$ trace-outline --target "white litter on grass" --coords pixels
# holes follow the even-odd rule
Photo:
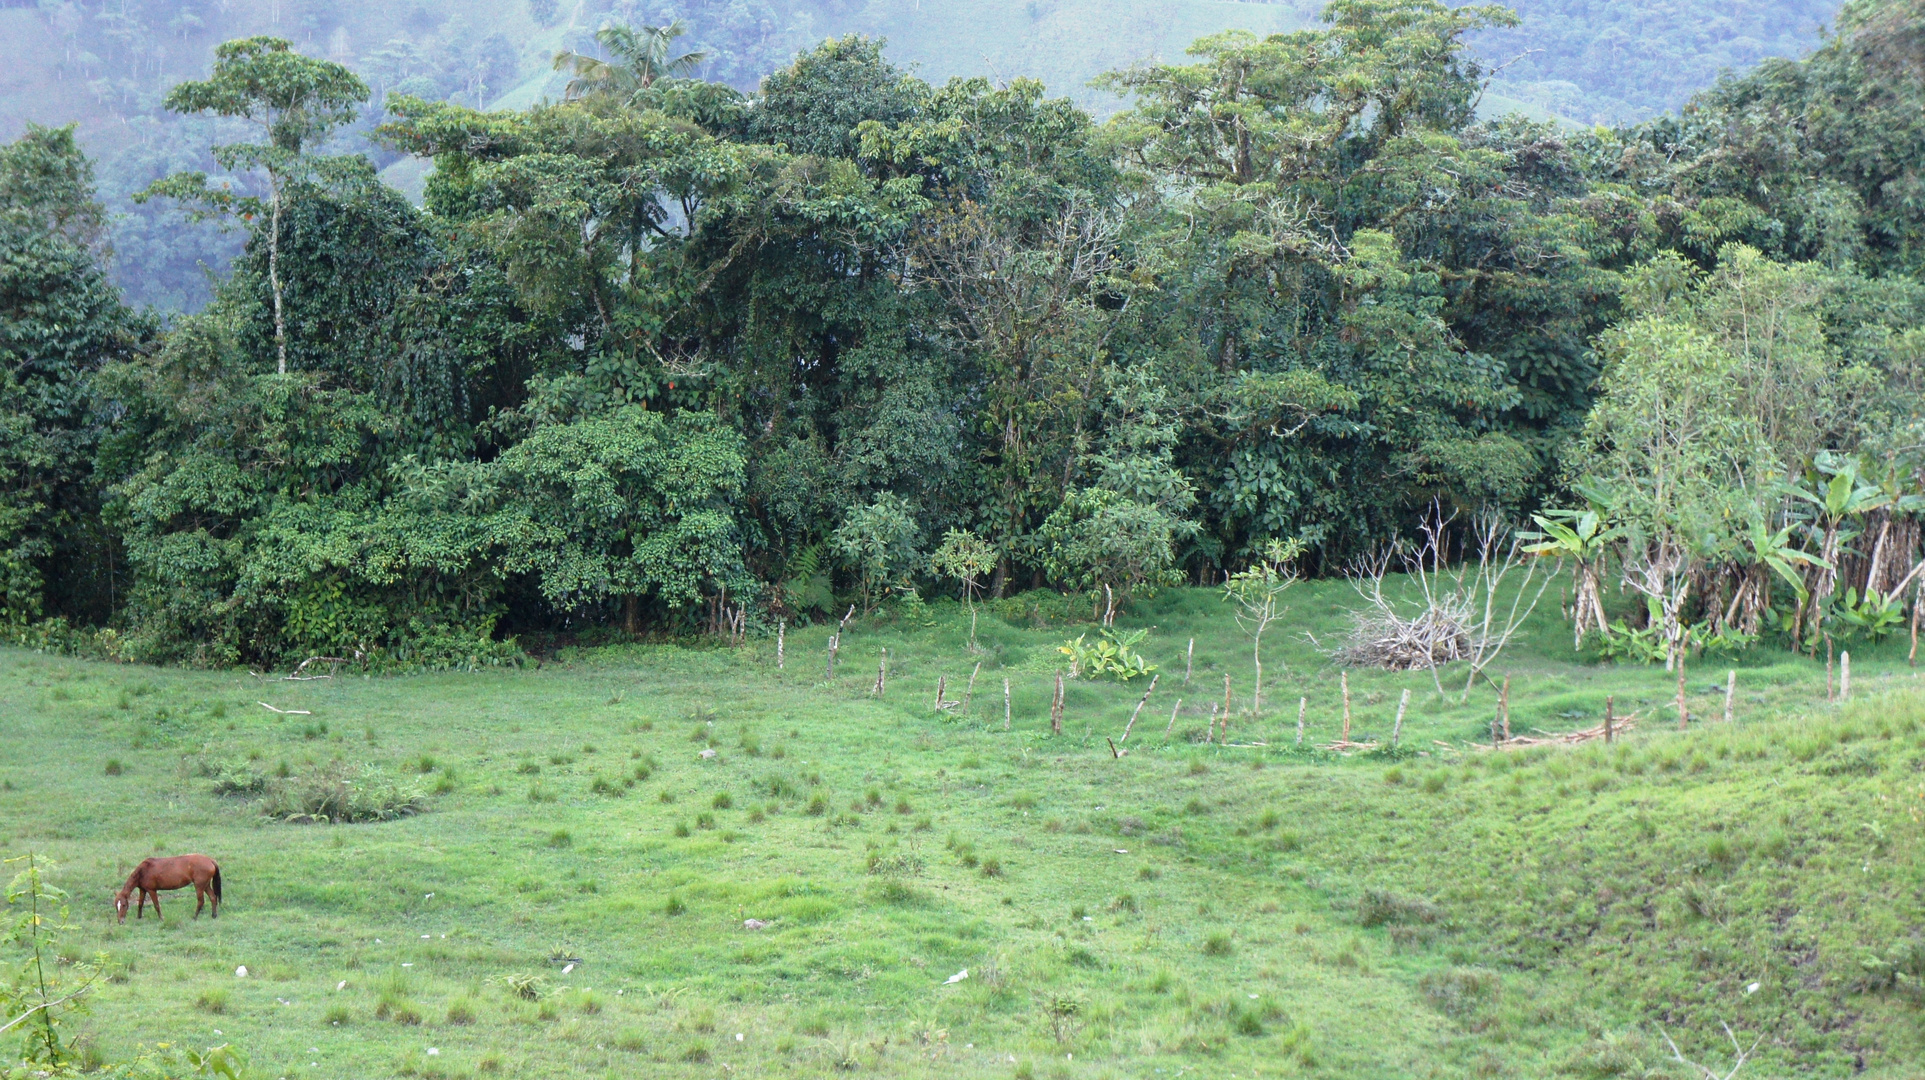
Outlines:
[[[241,965],[236,968],[235,975],[238,978],[243,978],[247,977],[248,971],[245,965]]]
[[[1758,982],[1752,982],[1745,987],[1745,993],[1748,995],[1755,993],[1760,989],[1761,984]]]
[[[717,752],[711,748],[700,751],[699,757],[705,760],[714,758]]]
[[[432,899],[436,895],[432,892],[430,892],[425,894],[424,899]]]
[[[1127,854],[1129,853],[1127,849],[1113,849],[1115,853],[1120,854]]]
[[[343,980],[337,983],[336,991],[339,992],[345,989],[348,984],[346,980]]]
[[[969,975],[969,969],[965,968],[945,980],[945,985],[954,984],[967,979]]]
[[[440,1052],[438,1048],[429,1047],[426,1052],[428,1056],[438,1056]]]
[[[743,1042],[745,1038],[744,1033],[736,1033],[734,1037],[737,1042]]]
[[[428,934],[421,935],[421,939],[426,940],[430,940],[432,935]]]
[[[574,970],[575,966],[573,963],[568,963],[563,969],[561,973],[562,975],[566,975],[570,973]]]
[[[400,966],[407,968],[414,966],[413,962],[403,962]]]
[[[765,928],[768,924],[762,920],[751,918],[745,920],[743,925],[745,929],[754,930]]]

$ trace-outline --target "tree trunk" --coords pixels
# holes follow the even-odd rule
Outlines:
[[[1261,691],[1263,672],[1261,661],[1261,638],[1262,628],[1259,627],[1255,639],[1255,645],[1253,649],[1253,659],[1255,671],[1255,676],[1253,689],[1252,710],[1253,716],[1260,716],[1261,708]]]
[[[278,256],[280,235],[281,203],[279,178],[269,170],[271,215],[269,245],[269,275],[272,294],[278,374],[283,375],[287,374],[286,334],[283,307],[283,290],[278,271]]]

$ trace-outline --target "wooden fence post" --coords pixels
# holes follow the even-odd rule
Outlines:
[[[982,661],[978,661],[973,670],[966,691],[962,706],[964,713],[968,713],[973,699],[973,688],[979,674]]]
[[[1677,675],[1676,705],[1679,721],[1679,731],[1687,730],[1689,716],[1686,695],[1686,650],[1681,646],[1677,652]]]
[[[1724,714],[1724,722],[1728,724],[1733,723],[1734,715],[1735,678],[1736,674],[1735,669],[1728,669]]]
[[[1191,680],[1193,664],[1194,644],[1194,638],[1190,637],[1186,654],[1186,670],[1184,680],[1186,686]],[[1916,633],[1914,631],[1914,641],[1916,637]]]
[[[1299,713],[1297,722],[1296,745],[1300,747],[1303,742],[1305,730],[1305,715],[1307,707],[1307,697],[1300,697]]]
[[[1340,743],[1349,744],[1351,726],[1351,701],[1347,678],[1347,671],[1340,671],[1340,683],[1342,698],[1342,725]]]
[[[1848,650],[1841,652],[1840,663],[1840,702],[1849,702],[1851,687],[1850,664],[1850,655]]]
[[[1166,729],[1166,741],[1170,738],[1173,733],[1174,725],[1183,700],[1179,697],[1173,705],[1172,711],[1168,725]]]
[[[1063,675],[1059,670],[1056,674],[1054,696],[1051,708],[1052,735],[1060,737],[1062,724],[1064,703]]]
[[[785,667],[785,620],[778,622],[777,662],[779,671]]]
[[[1007,733],[1011,728],[1011,703],[1010,682],[1006,675],[1003,680],[1004,695],[1005,701],[1005,718],[1004,729]]]
[[[1511,734],[1508,711],[1508,700],[1510,684],[1510,676],[1506,675],[1500,691],[1499,715],[1503,740],[1507,742],[1511,739]]]
[[[1403,691],[1397,711],[1393,729],[1392,746],[1397,746],[1400,740],[1401,727],[1405,717],[1406,711],[1410,698],[1410,691],[1407,687]]]
[[[1227,733],[1232,701],[1232,687],[1230,674],[1226,672],[1224,678],[1224,698],[1221,716],[1221,735],[1219,741],[1227,745]]]
[[[1606,705],[1604,719],[1604,739],[1607,744],[1611,743],[1614,738],[1613,725],[1614,715],[1614,695],[1608,695]]]

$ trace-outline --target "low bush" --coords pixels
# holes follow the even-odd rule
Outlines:
[[[428,809],[428,798],[416,783],[388,776],[369,766],[354,767],[338,761],[268,784],[261,808],[268,817],[291,823],[353,823],[387,821],[415,815]]]

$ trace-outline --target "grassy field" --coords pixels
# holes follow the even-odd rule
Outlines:
[[[1048,730],[1057,644],[1076,633],[1044,602],[1011,601],[981,617],[976,653],[956,605],[851,623],[834,681],[824,679],[825,627],[790,633],[784,671],[769,640],[734,649],[638,645],[566,653],[530,671],[298,682],[111,665],[0,651],[0,852],[51,857],[77,904],[67,955],[105,954],[114,973],[85,1023],[96,1056],[115,1061],[156,1040],[244,1046],[259,1077],[687,1076],[1248,1077],[1683,1076],[1662,1037],[1723,1073],[1731,1055],[1722,1024],[1759,1050],[1740,1076],[1925,1077],[1921,1015],[1925,710],[1900,643],[1854,649],[1854,703],[1827,703],[1824,665],[1766,649],[1739,659],[1735,723],[1722,724],[1724,662],[1691,671],[1693,730],[1678,734],[1663,670],[1579,664],[1552,609],[1491,670],[1510,677],[1514,731],[1594,726],[1608,694],[1641,721],[1619,744],[1489,752],[1492,689],[1439,699],[1428,676],[1351,671],[1356,740],[1386,738],[1402,689],[1413,691],[1400,752],[1344,755],[1313,748],[1338,735],[1338,672],[1308,640],[1333,641],[1354,598],[1342,583],[1311,583],[1291,594],[1292,615],[1267,640],[1266,714],[1249,717],[1250,648],[1213,591],[1170,592],[1130,615],[1162,677],[1120,760],[1110,752],[1145,684],[1070,682],[1061,737]],[[167,894],[166,921],[113,922],[109,895],[141,856],[192,850],[222,861],[227,905],[220,921],[191,920],[192,892]],[[332,770],[391,800],[419,792],[425,813],[382,823],[297,826],[261,813]],[[1226,672],[1235,685],[1231,746],[1200,744]],[[932,708],[939,675],[958,699],[978,659],[982,671],[964,716]],[[881,648],[890,649],[887,691],[871,694]],[[1298,697],[1306,698],[1307,747],[1294,746]],[[1003,677],[1012,684],[1012,726],[1003,730]]]

